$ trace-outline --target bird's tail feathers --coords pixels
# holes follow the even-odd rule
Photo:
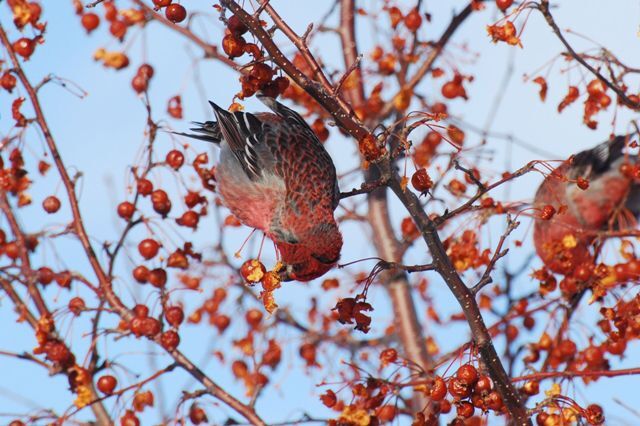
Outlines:
[[[220,128],[217,122],[211,121],[207,121],[205,122],[191,122],[196,127],[191,127],[190,130],[196,133],[173,132],[171,133],[192,138],[216,144],[218,144],[221,142],[222,136]]]

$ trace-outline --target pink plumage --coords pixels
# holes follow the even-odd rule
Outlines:
[[[589,247],[601,231],[611,227],[625,225],[623,213],[627,212],[636,217],[640,209],[640,189],[630,174],[626,174],[621,171],[621,166],[628,164],[632,170],[638,158],[625,155],[623,150],[629,137],[619,136],[590,149],[576,154],[556,168],[541,184],[534,198],[534,207],[542,209],[549,204],[559,212],[549,220],[536,219],[534,227],[534,242],[537,253],[548,268],[555,272],[566,274],[570,273],[580,264],[593,262]],[[587,189],[581,189],[576,182],[578,178],[584,178],[588,183]]]
[[[221,144],[220,162],[216,170],[217,187],[224,203],[239,220],[246,225],[263,231],[276,245],[286,269],[284,278],[306,281],[322,276],[339,261],[342,239],[333,214],[340,197],[334,163],[309,126],[299,114],[271,98],[259,97],[274,112],[253,114],[242,112],[228,112],[211,102],[216,118],[216,122],[195,123],[199,126],[191,129],[198,133],[187,136]]]

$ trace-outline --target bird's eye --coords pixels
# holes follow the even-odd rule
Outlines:
[[[336,263],[339,259],[339,255],[334,258],[328,258],[324,256],[315,254],[311,254],[312,257],[321,263],[330,265]]]

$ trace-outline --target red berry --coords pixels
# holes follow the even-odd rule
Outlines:
[[[187,15],[186,9],[182,5],[178,4],[171,4],[165,8],[165,15],[167,19],[174,23],[178,23],[183,21]]]
[[[48,197],[44,199],[42,204],[43,208],[47,213],[51,214],[55,213],[59,210],[61,206],[61,202],[60,201],[57,197],[53,196],[48,196]]]
[[[247,323],[252,329],[256,329],[260,324],[263,317],[263,315],[261,311],[257,309],[249,309],[245,315],[245,318]]]
[[[118,15],[118,11],[116,7],[113,2],[114,1],[107,1],[102,4],[104,4],[105,12],[105,19],[110,22],[114,21],[117,17]]]
[[[20,251],[19,246],[16,241],[12,241],[7,243],[6,243],[4,248],[4,252],[9,258],[13,260],[17,259],[20,255]]]
[[[176,349],[180,342],[180,338],[177,332],[173,330],[168,330],[163,332],[160,339],[162,347],[169,351],[172,351]]]
[[[475,409],[473,405],[470,402],[466,401],[461,401],[457,406],[456,411],[458,415],[459,416],[463,418],[469,418],[473,416]]]
[[[227,23],[227,27],[231,33],[234,33],[238,35],[242,35],[248,31],[248,29],[241,21],[236,15],[232,15],[228,20]]]
[[[453,99],[459,97],[466,98],[466,92],[461,84],[454,81],[450,81],[445,83],[442,87],[441,92],[444,97],[448,99]]]
[[[153,189],[153,184],[147,179],[142,178],[144,179],[139,179],[137,183],[137,190],[141,195],[146,196],[152,193]]]
[[[62,271],[56,274],[55,275],[55,279],[57,284],[62,288],[70,288],[72,280],[72,276],[71,272],[67,271]]]
[[[81,23],[84,28],[87,32],[87,33],[91,33],[93,31],[99,26],[100,20],[99,16],[97,14],[93,13],[86,13],[82,15],[81,19]]]
[[[499,9],[503,11],[503,12],[513,4],[514,0],[496,0],[496,5]]]
[[[141,255],[147,260],[151,259],[157,255],[159,250],[160,246],[158,242],[152,239],[144,239],[138,244],[138,249]]]
[[[150,272],[148,268],[143,265],[142,265],[135,267],[132,273],[133,276],[136,281],[141,284],[144,284],[148,282]]]
[[[261,83],[265,83],[270,81],[273,76],[274,72],[272,68],[267,65],[263,63],[258,63],[253,65],[250,72],[250,75],[255,78]]]
[[[167,280],[167,274],[165,270],[161,268],[156,268],[151,270],[149,274],[148,280],[151,285],[157,288],[161,288],[166,284]]]
[[[53,280],[55,278],[55,274],[49,267],[43,266],[44,267],[40,267],[37,271],[37,276],[38,282],[45,286],[50,284]]]
[[[97,388],[103,393],[110,396],[113,392],[117,384],[117,381],[115,377],[111,375],[106,375],[99,378],[97,384]]]
[[[195,211],[190,210],[187,211],[179,218],[176,221],[179,225],[195,229],[197,227],[199,220],[199,216]]]
[[[156,8],[160,8],[168,6],[172,3],[172,0],[153,0],[153,2]]]
[[[143,335],[148,336],[146,337],[151,337],[155,336],[160,333],[161,329],[161,325],[159,321],[155,318],[147,317],[141,320],[141,327],[140,329]]]
[[[118,205],[117,212],[120,217],[126,220],[130,220],[133,215],[135,210],[135,206],[130,202],[123,202]]]
[[[556,209],[551,205],[544,205],[540,213],[540,218],[543,220],[549,220],[555,215],[556,211]]]
[[[204,410],[194,402],[189,409],[189,419],[193,424],[198,425],[202,423],[208,423],[208,418]]]
[[[160,214],[164,217],[170,212],[172,205],[168,197],[167,193],[163,190],[154,190],[151,195],[152,205],[155,211]]]
[[[137,72],[138,75],[142,76],[148,80],[152,78],[154,74],[154,68],[150,65],[145,63],[145,64],[140,65]]]
[[[448,390],[451,395],[457,399],[462,399],[466,398],[470,396],[472,392],[472,388],[456,378],[451,378],[448,383]]]
[[[111,22],[110,27],[109,29],[111,34],[116,38],[123,40],[126,34],[128,26],[122,21],[118,20],[115,20]]]
[[[17,83],[17,79],[16,78],[11,72],[7,71],[5,71],[0,78],[0,87],[1,87],[11,93],[12,91],[15,87]]]
[[[417,31],[420,27],[422,23],[422,18],[418,10],[419,9],[414,9],[404,17],[404,24],[409,30],[413,32]]]
[[[492,383],[491,379],[487,376],[480,376],[477,381],[474,387],[474,391],[478,393],[488,392],[490,391],[492,387]]]
[[[137,318],[144,319],[142,318],[147,318],[149,314],[149,309],[146,305],[140,304],[136,304],[133,309],[134,316]]]
[[[83,299],[79,297],[73,297],[69,302],[68,307],[71,312],[76,316],[79,316],[82,311],[86,308],[86,305]]]
[[[440,401],[444,399],[447,393],[447,387],[445,382],[440,376],[436,376],[430,390],[430,397],[435,401]]]
[[[142,93],[148,90],[148,78],[147,78],[142,75],[138,74],[136,75],[135,75],[131,82],[132,87],[136,93]]]
[[[589,185],[589,181],[586,179],[582,177],[578,177],[576,182],[577,186],[581,189],[584,190],[588,189]]]
[[[180,168],[184,163],[184,154],[181,152],[177,150],[172,150],[167,153],[165,160],[169,166],[176,170]]]
[[[266,269],[263,264],[259,261],[255,259],[250,259],[243,263],[240,269],[240,273],[245,280],[249,283],[256,283],[260,281],[265,275]]]
[[[468,386],[474,385],[478,380],[478,373],[475,367],[469,364],[465,364],[460,367],[457,371],[456,376],[461,382]]]
[[[140,426],[140,422],[138,418],[134,413],[133,411],[129,410],[127,410],[124,415],[120,418],[120,425],[123,426]]]
[[[427,172],[425,168],[421,168],[416,171],[413,175],[411,179],[411,183],[416,190],[422,193],[428,191],[433,185],[433,183]]]
[[[232,34],[228,34],[223,38],[222,43],[222,47],[225,53],[231,58],[239,57],[244,54],[244,49],[246,42],[242,36]]]
[[[33,53],[35,49],[35,44],[34,40],[27,38],[23,37],[14,42],[12,46],[14,51],[25,59],[28,59]]]
[[[184,319],[184,313],[183,309],[179,306],[172,306],[165,309],[165,318],[170,325],[174,327],[178,327],[182,323]]]

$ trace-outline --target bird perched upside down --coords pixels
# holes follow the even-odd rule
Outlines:
[[[261,230],[274,241],[285,267],[283,279],[290,280],[308,281],[324,274],[339,261],[342,239],[333,214],[340,197],[335,167],[330,157],[312,130],[299,114],[271,98],[259,96],[260,100],[271,109],[274,113],[260,113],[228,112],[211,102],[217,121],[194,123],[199,127],[191,128],[196,134],[182,134],[188,136],[218,144],[221,148],[219,164],[216,169],[217,187],[224,203],[243,224]]]
[[[635,169],[638,163],[637,156],[626,155],[623,151],[629,140],[629,136],[618,136],[589,150],[582,151],[565,161],[548,175],[538,189],[534,199],[534,207],[543,213],[536,218],[534,228],[534,242],[537,253],[547,267],[556,273],[569,274],[579,265],[593,260],[589,247],[603,230],[624,228],[635,221],[635,217],[640,213],[640,185],[634,179]]]

